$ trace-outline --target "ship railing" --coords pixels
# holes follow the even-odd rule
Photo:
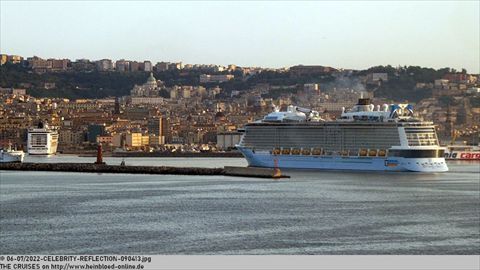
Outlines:
[[[268,152],[273,155],[290,155],[313,156],[329,156],[352,157],[388,157],[388,149],[366,148],[361,148],[357,150],[350,150],[350,149],[338,151],[331,151],[321,147],[312,148],[292,147],[277,147]]]

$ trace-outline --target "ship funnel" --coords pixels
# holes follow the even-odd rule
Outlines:
[[[371,103],[369,98],[360,98],[358,101],[357,105],[370,105],[370,103]]]

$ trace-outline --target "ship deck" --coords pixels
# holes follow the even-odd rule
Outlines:
[[[393,127],[391,126],[397,127],[408,126],[412,127],[419,126],[434,126],[433,122],[424,121],[418,122],[388,122],[366,121],[340,121],[318,122],[305,121],[303,122],[297,122],[291,121],[293,122],[255,122],[249,123],[245,125],[246,127],[251,126],[288,126],[311,127],[336,126],[384,126]]]

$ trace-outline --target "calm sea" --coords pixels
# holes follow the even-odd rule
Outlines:
[[[299,171],[285,171],[292,178],[279,180],[216,176],[143,175],[0,171],[0,254],[119,254],[402,254],[480,254],[480,163],[456,163],[449,163],[450,172],[437,174]],[[218,167],[227,165],[246,166],[244,159],[229,158],[126,158],[127,165],[152,165]],[[28,162],[93,162],[95,158],[82,158],[70,156],[58,156],[50,158],[27,158]],[[122,158],[105,158],[108,164],[119,164]]]

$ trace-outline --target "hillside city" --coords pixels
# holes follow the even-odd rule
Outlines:
[[[45,59],[35,56],[26,58],[16,55],[1,54],[0,95],[0,148],[12,145],[20,149],[26,149],[27,131],[42,121],[59,130],[58,151],[64,153],[81,153],[95,150],[100,143],[107,152],[219,152],[232,150],[240,139],[243,125],[262,118],[278,105],[283,111],[291,104],[319,111],[323,119],[332,120],[338,118],[344,108],[352,107],[360,97],[370,97],[374,104],[409,103],[414,106],[416,117],[436,123],[439,138],[444,145],[454,143],[478,144],[480,125],[480,86],[479,75],[447,68],[437,70],[413,66],[378,66],[363,70],[355,70],[316,65],[299,65],[286,68],[272,68],[187,64],[180,62],[162,62],[118,60],[103,59],[96,61],[81,59],[73,61],[68,59]]]

